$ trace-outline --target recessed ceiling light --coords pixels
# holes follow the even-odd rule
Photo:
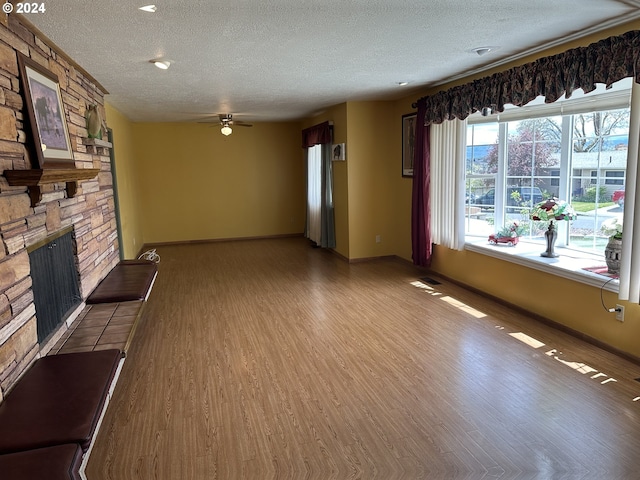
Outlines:
[[[161,69],[166,70],[169,68],[170,64],[170,62],[169,61],[157,60],[151,60],[150,62],[154,64],[156,67]]]
[[[147,5],[142,7],[139,7],[139,11],[140,10],[150,13],[155,13],[157,9],[156,5],[152,4],[151,5]]]
[[[470,53],[474,53],[480,56],[486,55],[488,53],[496,50],[500,48],[501,47],[495,46],[484,46],[482,47],[478,47],[468,50],[466,50]]]
[[[409,82],[405,81],[400,81],[402,82],[397,82],[397,85],[400,86],[405,86],[409,84]]]

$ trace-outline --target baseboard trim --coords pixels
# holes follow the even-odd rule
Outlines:
[[[209,239],[176,241],[164,242],[145,243],[139,253],[140,254],[150,248],[153,248],[165,246],[186,245],[193,244],[219,243],[224,242],[247,241],[255,240],[276,239],[302,237],[303,233],[296,233],[294,234],[281,234],[262,236],[238,237],[230,237]]]

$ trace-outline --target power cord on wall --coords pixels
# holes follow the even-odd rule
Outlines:
[[[141,254],[138,258],[139,259],[145,259],[151,261],[155,263],[160,263],[160,256],[156,253],[156,249],[152,249],[145,252]]]
[[[622,310],[619,308],[608,308],[605,304],[603,296],[603,291],[605,286],[610,282],[616,278],[611,278],[602,285],[600,289],[600,294],[601,302],[603,307],[607,312],[612,313],[620,312]]]

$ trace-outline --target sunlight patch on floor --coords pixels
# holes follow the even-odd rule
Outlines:
[[[545,352],[545,354],[566,366],[584,375],[590,374],[591,379],[599,381],[599,383],[603,385],[617,382],[617,380],[583,362],[571,361],[565,360],[560,357],[564,354],[556,349],[552,349]],[[511,333],[505,332],[512,337],[535,349],[540,348],[546,344],[522,332],[513,332]],[[503,326],[497,325],[494,327],[498,330],[506,330]],[[636,397],[633,401],[640,401],[640,397]]]
[[[559,358],[559,355],[562,355],[562,352],[557,352],[556,348],[544,353],[551,357],[565,365],[582,374],[590,374],[596,372],[589,378],[596,380],[604,378],[600,383],[604,385],[605,384],[613,382],[617,382],[617,380],[602,372],[600,372],[596,369],[582,362],[569,361]]]
[[[569,361],[559,357],[564,354],[556,349],[552,349],[545,352],[546,355],[552,358],[582,375],[593,374],[589,377],[603,385],[617,382],[617,380],[583,362]],[[440,299],[464,312],[469,314],[477,318],[486,318],[486,314],[454,298],[446,295],[444,297],[431,286],[421,281],[412,281],[411,285],[424,291],[430,295],[435,296],[441,296]],[[544,343],[522,332],[504,332],[535,350],[545,346]],[[505,326],[495,325],[496,330],[505,330]],[[631,399],[634,402],[640,402],[640,396]]]
[[[517,332],[515,333],[509,333],[509,335],[526,344],[531,347],[536,349],[545,346],[545,344],[532,337],[529,336],[521,332]]]
[[[451,305],[467,313],[468,313],[477,318],[483,318],[487,315],[467,305],[449,296],[445,296],[440,299]]]
[[[433,296],[439,296],[442,295],[438,292],[432,287],[420,281],[414,281],[410,284],[415,287],[423,290]]]

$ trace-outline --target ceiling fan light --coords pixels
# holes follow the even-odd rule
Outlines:
[[[221,128],[221,133],[226,136],[230,135],[232,132],[231,126],[225,125]]]
[[[170,64],[170,62],[168,61],[154,60],[150,61],[158,68],[163,70],[167,70],[169,68]]]

